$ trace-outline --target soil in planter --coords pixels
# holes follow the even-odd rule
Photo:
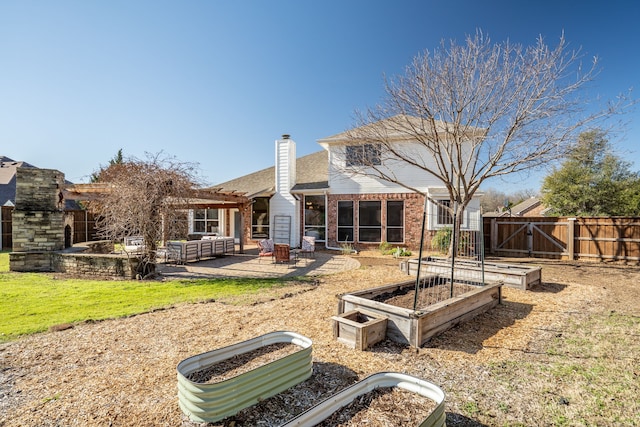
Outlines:
[[[264,346],[252,351],[234,356],[192,373],[186,376],[186,378],[196,383],[208,383],[212,384],[232,378],[259,367],[287,356],[301,350],[299,346],[289,343],[277,343]]]
[[[449,283],[437,283],[426,287],[421,287],[418,296],[418,303],[417,308],[422,309],[426,308],[430,305],[451,298],[451,288]],[[398,307],[409,309],[413,309],[415,292],[414,286],[407,286],[402,288],[376,296],[373,300]],[[453,291],[453,297],[459,296],[470,291],[478,288],[478,285],[467,284],[454,282]]]
[[[351,427],[367,425],[371,427],[404,426],[416,426],[426,419],[438,405],[433,400],[409,391],[395,387],[381,387],[360,396],[344,407],[334,413],[315,427]]]

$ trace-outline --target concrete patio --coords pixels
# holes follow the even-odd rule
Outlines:
[[[305,276],[322,276],[359,268],[360,264],[356,259],[342,255],[338,252],[316,251],[314,257],[299,257],[295,264],[274,264],[271,258],[258,258],[258,248],[245,248],[244,253],[224,256],[216,258],[182,264],[158,264],[157,271],[168,278],[196,278],[219,277],[246,277],[269,278]]]

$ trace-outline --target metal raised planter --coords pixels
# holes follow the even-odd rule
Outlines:
[[[418,427],[436,427],[445,426],[446,419],[445,406],[445,393],[436,385],[427,381],[405,374],[393,372],[380,372],[372,375],[348,387],[297,416],[280,427],[313,426],[325,420],[338,410],[354,401],[355,399],[380,387],[397,387],[415,393],[433,400],[437,405],[430,415],[420,423]]]
[[[270,333],[242,342],[187,358],[177,365],[179,407],[194,422],[214,422],[233,415],[243,409],[253,405],[264,399],[275,395],[309,378],[313,372],[312,357],[312,341],[306,337],[290,331],[280,331]],[[190,374],[207,368],[237,355],[244,354],[272,344],[287,343],[298,345],[301,349],[287,356],[231,378],[215,383],[198,383],[187,379]]]

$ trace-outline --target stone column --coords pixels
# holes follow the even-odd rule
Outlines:
[[[12,219],[13,251],[15,255],[10,256],[10,269],[16,271],[52,271],[51,255],[55,251],[64,249],[64,203],[62,190],[64,183],[64,174],[56,170],[20,167],[16,171],[16,201]],[[19,253],[29,253],[31,256],[20,256]]]

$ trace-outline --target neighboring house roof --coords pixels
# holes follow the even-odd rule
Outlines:
[[[514,216],[525,216],[529,212],[541,205],[541,201],[536,197],[532,197],[527,199],[516,205],[511,208],[511,211]]]
[[[15,206],[16,186],[16,178],[17,168],[36,168],[36,166],[23,161],[16,161],[5,156],[0,156],[0,206]],[[69,210],[77,210],[81,208],[76,201],[72,200],[65,200],[65,208]],[[65,180],[65,183],[71,184],[71,182]]]
[[[512,216],[516,217],[531,216],[545,216],[545,214],[549,209],[544,207],[539,199],[534,196],[515,205],[509,210],[504,210],[500,212],[494,212],[484,213],[483,216],[488,217],[503,217]]]
[[[16,171],[18,167],[36,167],[26,162],[20,161],[16,161],[5,156],[0,156],[0,206],[8,205],[12,206],[15,204],[16,184]]]
[[[328,189],[328,155],[327,151],[323,150],[296,159],[296,183],[291,192],[301,192],[307,190]],[[275,166],[215,185],[212,188],[220,189],[222,191],[233,191],[244,193],[249,197],[254,197],[260,195],[268,195],[274,193],[275,189]]]

